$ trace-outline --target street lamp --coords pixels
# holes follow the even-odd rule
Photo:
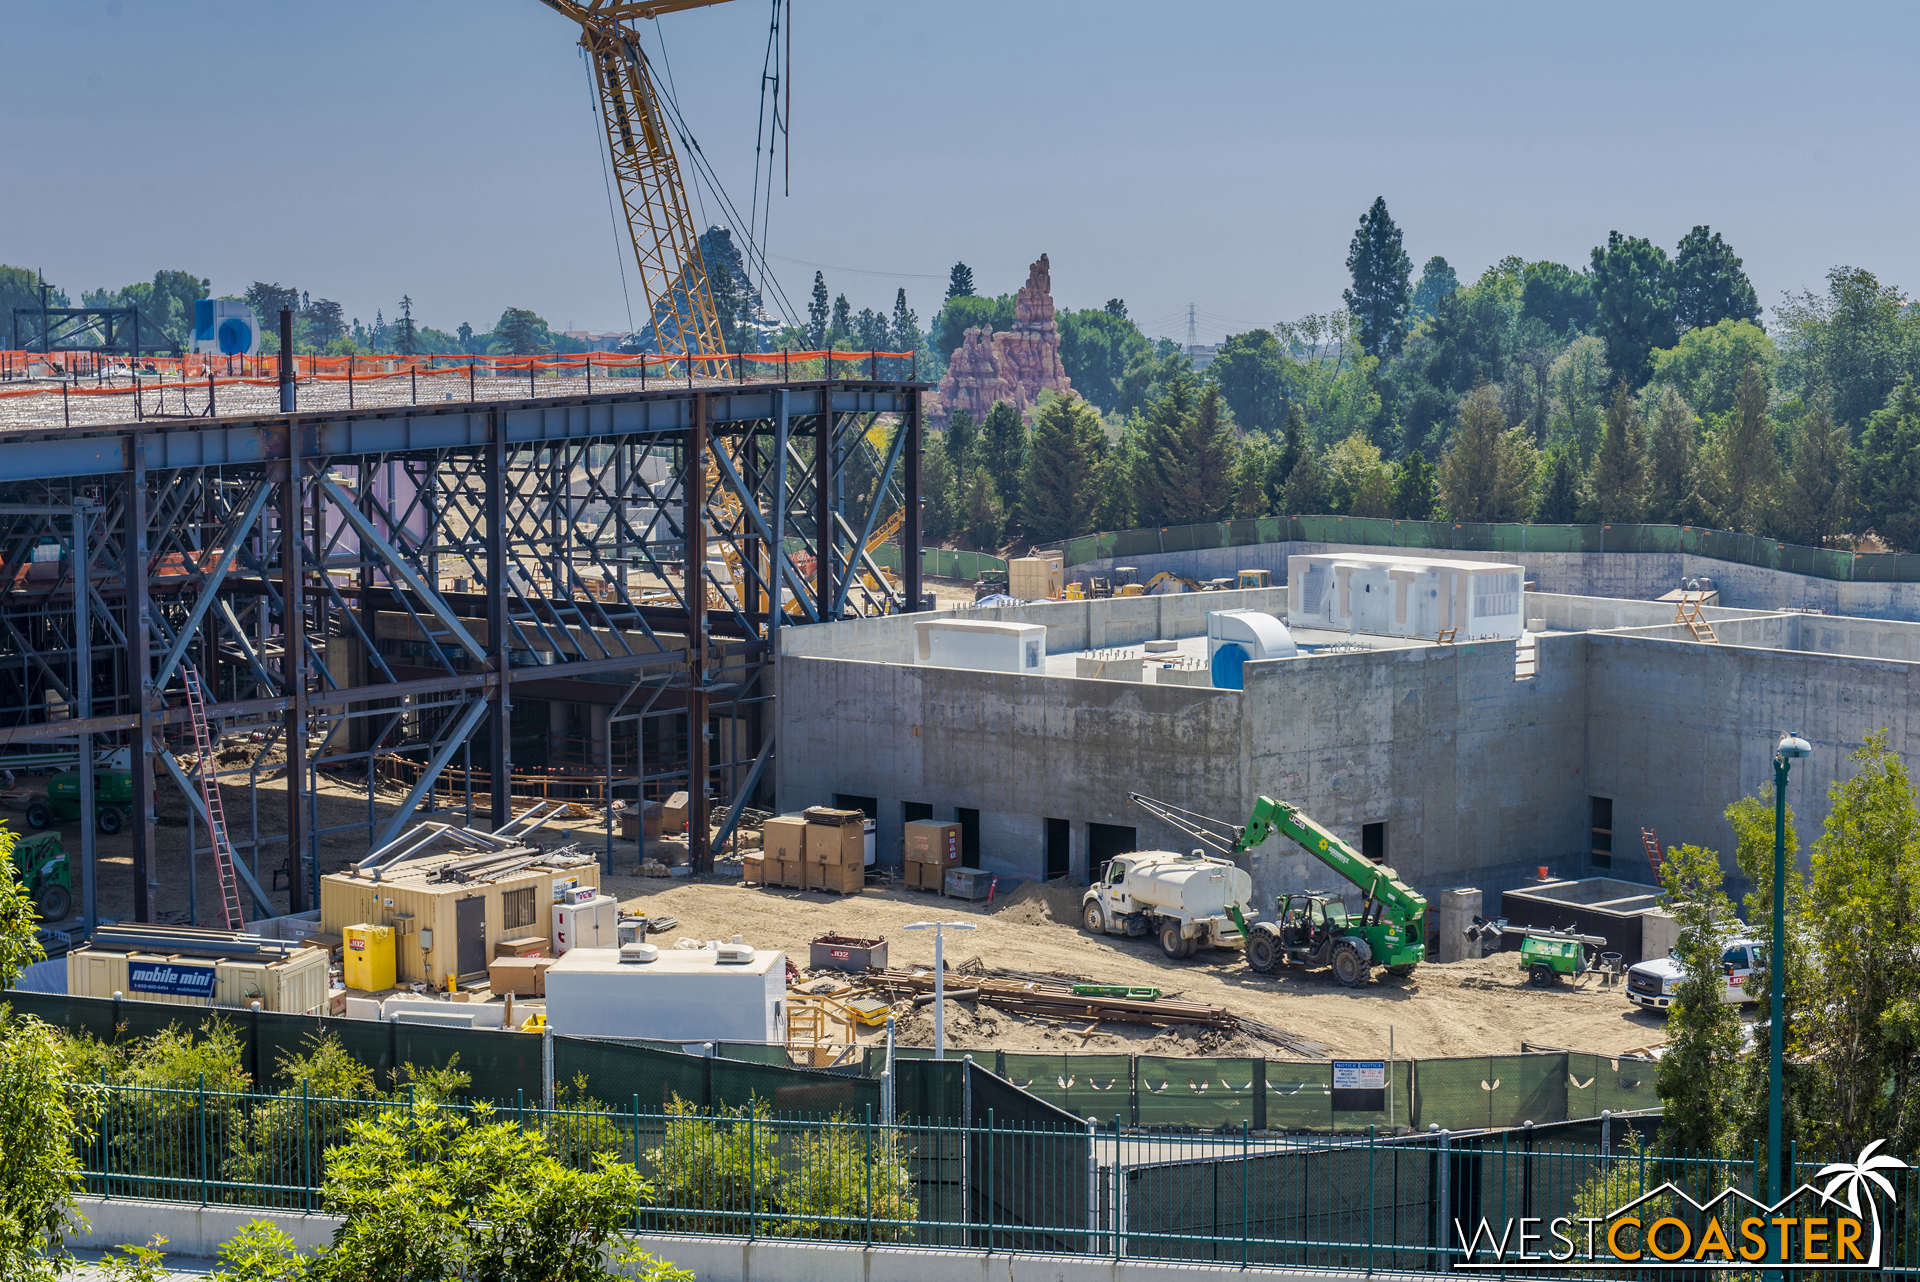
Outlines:
[[[944,987],[944,929],[969,930],[977,929],[974,924],[961,922],[929,922],[923,921],[905,925],[906,930],[933,929],[936,933],[935,962],[935,994],[936,1024],[935,1059],[944,1059],[945,1042]]]
[[[1785,909],[1787,878],[1785,838],[1786,792],[1792,761],[1809,757],[1812,749],[1807,741],[1790,731],[1779,740],[1773,759],[1776,810],[1773,897],[1773,924],[1770,962],[1771,1018],[1769,1080],[1769,1202],[1777,1203],[1782,1194],[1782,1127],[1783,1097]],[[1784,1232],[1782,1236],[1782,1263],[1784,1263]]]

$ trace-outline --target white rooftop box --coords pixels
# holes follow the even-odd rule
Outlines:
[[[630,944],[621,948],[574,948],[546,970],[546,1012],[557,1035],[639,1037],[662,1040],[780,1042],[786,1041],[786,959],[783,951],[756,950],[740,945],[724,945],[719,949],[690,950]]]
[[[1292,626],[1436,640],[1444,632],[1459,640],[1506,638],[1517,640],[1522,636],[1524,568],[1516,564],[1350,553],[1294,555],[1288,558],[1288,621]]]
[[[1295,657],[1299,650],[1286,626],[1273,616],[1257,610],[1238,609],[1210,612],[1206,615],[1208,656],[1213,685],[1218,688],[1243,689],[1242,665],[1248,661]]]
[[[917,663],[925,665],[999,672],[1043,674],[1046,654],[1046,630],[1045,625],[973,620],[939,619],[915,622]]]

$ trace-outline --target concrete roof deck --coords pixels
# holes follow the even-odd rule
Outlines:
[[[1059,677],[1079,677],[1078,660],[1120,656],[1142,659],[1142,681],[1153,684],[1165,661],[1178,657],[1206,663],[1208,639],[1203,635],[1176,639],[1174,650],[1148,654],[1141,643],[1097,649],[1048,654],[1044,675]],[[1354,649],[1333,649],[1352,646],[1363,652],[1425,648],[1432,647],[1435,643],[1422,638],[1349,634],[1343,631],[1291,628],[1291,633],[1301,652],[1295,659],[1303,661],[1323,652],[1354,653]],[[1132,679],[1117,677],[1089,677],[1083,679]]]

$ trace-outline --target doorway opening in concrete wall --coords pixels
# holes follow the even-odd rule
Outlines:
[[[1046,830],[1046,876],[1049,881],[1070,874],[1071,823],[1065,819],[1047,818],[1045,822]]]
[[[838,793],[834,793],[834,808],[844,810],[860,810],[866,818],[877,820],[877,798]]]
[[[1088,864],[1091,877],[1104,877],[1107,863],[1116,856],[1137,850],[1137,836],[1135,827],[1088,823]]]
[[[955,820],[962,828],[961,867],[976,868],[980,866],[980,814],[978,809],[955,808]]]
[[[933,807],[930,803],[910,802],[902,802],[903,816],[903,823],[909,823],[933,819]]]
[[[1362,854],[1374,863],[1385,863],[1387,858],[1386,822],[1365,823],[1362,828]]]
[[[1591,835],[1590,860],[1593,868],[1610,868],[1613,845],[1613,799],[1598,797],[1590,797],[1590,815]]]

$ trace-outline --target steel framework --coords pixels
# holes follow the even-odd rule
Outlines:
[[[97,757],[123,747],[132,760],[132,916],[200,912],[192,875],[183,889],[162,879],[156,849],[157,788],[173,786],[187,803],[189,870],[208,816],[180,754],[193,748],[182,661],[198,668],[214,725],[265,743],[248,765],[220,772],[230,788],[285,769],[284,823],[262,824],[256,792],[226,814],[253,917],[280,910],[273,865],[285,868],[287,912],[316,903],[324,838],[363,832],[366,850],[388,843],[423,807],[453,808],[497,828],[511,821],[517,755],[542,756],[566,713],[592,743],[595,804],[685,788],[693,817],[724,801],[720,841],[771,773],[779,628],[917,605],[920,557],[905,555],[897,585],[874,564],[865,543],[888,512],[900,511],[903,548],[919,542],[918,455],[920,383],[875,381],[679,385],[547,398],[9,432],[0,444],[0,751],[14,770],[80,760],[87,793]],[[322,824],[321,778],[365,783],[365,818]],[[90,930],[100,906],[93,824],[82,824],[82,916]],[[706,824],[688,825],[694,872],[710,872],[713,855]],[[395,761],[406,766],[406,796],[380,802],[377,783]],[[516,729],[515,704],[548,703],[550,724]],[[455,763],[465,791],[434,787]]]

